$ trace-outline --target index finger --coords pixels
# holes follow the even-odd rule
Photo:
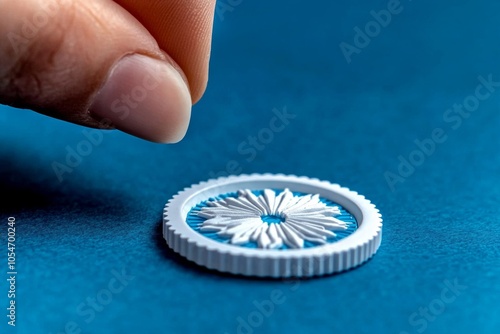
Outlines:
[[[197,102],[203,94],[207,86],[213,20],[216,0],[152,0],[148,1],[140,0],[114,0],[131,13],[146,27],[162,49],[180,66],[188,81],[193,103]]]

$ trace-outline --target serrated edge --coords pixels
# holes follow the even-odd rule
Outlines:
[[[163,234],[168,246],[185,258],[207,268],[223,272],[248,276],[269,277],[308,277],[325,275],[340,272],[354,268],[368,261],[377,252],[382,240],[382,215],[373,203],[357,192],[333,183],[315,178],[303,176],[267,173],[263,174],[254,173],[235,176],[221,177],[201,182],[185,188],[177,193],[167,202],[163,211]],[[243,250],[239,253],[237,247],[231,252],[219,250],[200,243],[178,232],[169,219],[169,209],[183,193],[195,190],[207,185],[234,180],[239,180],[252,177],[281,177],[317,183],[327,186],[337,186],[365,203],[372,210],[373,218],[377,219],[372,235],[366,240],[340,252],[321,254],[319,256],[309,255],[275,258],[267,257],[264,252],[261,256],[244,254]]]

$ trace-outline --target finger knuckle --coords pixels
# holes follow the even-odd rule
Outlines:
[[[45,5],[35,8],[18,20],[16,28],[9,32],[10,50],[7,64],[3,64],[4,70],[0,79],[0,87],[4,99],[9,101],[2,101],[17,106],[28,107],[32,103],[52,94],[55,87],[54,82],[60,75],[70,70],[72,61],[71,50],[72,46],[71,35],[67,33],[72,24],[74,17],[70,3],[66,1],[53,0],[45,2]]]

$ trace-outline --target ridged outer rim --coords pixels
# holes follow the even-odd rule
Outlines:
[[[203,182],[184,189],[168,201],[164,209],[163,220],[163,234],[168,245],[176,252],[199,265],[227,273],[264,277],[309,277],[335,273],[350,269],[363,263],[372,257],[380,246],[382,234],[382,217],[377,208],[363,196],[344,187],[324,181],[291,175],[273,174],[254,174],[224,177]],[[294,250],[284,250],[252,249],[218,242],[206,237],[192,229],[186,222],[187,213],[198,203],[220,194],[245,189],[257,190],[265,188],[289,189],[293,191],[308,193],[316,193],[341,205],[355,217],[359,226],[354,233],[337,242],[316,247]]]

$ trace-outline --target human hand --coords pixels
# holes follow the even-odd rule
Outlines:
[[[113,127],[144,139],[157,142],[176,142],[182,139],[188,127],[192,104],[198,101],[204,93],[208,78],[208,67],[215,0],[24,0],[20,1],[1,1],[0,6],[0,34],[3,38],[0,47],[0,103],[22,108],[28,108],[53,117],[90,127],[107,128]]]

